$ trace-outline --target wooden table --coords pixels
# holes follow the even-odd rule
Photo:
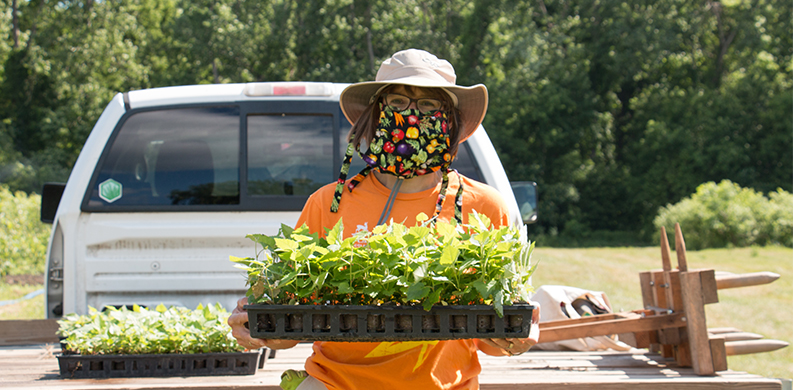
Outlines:
[[[644,350],[636,350],[635,353],[615,352],[586,353],[582,352],[532,352],[513,357],[492,357],[481,355],[482,372],[480,376],[481,390],[530,389],[639,389],[643,390],[664,389],[757,389],[782,390],[782,381],[736,371],[723,371],[714,376],[696,376],[691,368],[678,368],[673,361],[656,354],[649,354]],[[280,374],[287,369],[301,369],[306,357],[311,353],[310,344],[301,344],[292,349],[279,351],[274,359],[267,360],[265,366],[254,375],[248,376],[101,379],[60,379],[56,354],[60,352],[58,345],[44,345],[0,347],[0,388],[61,390],[70,389],[196,389],[279,390]]]

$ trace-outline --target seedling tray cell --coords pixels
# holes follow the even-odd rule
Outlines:
[[[74,355],[66,354],[58,356],[60,374],[62,378],[115,378],[140,377],[175,377],[198,376],[231,375],[252,375],[256,372],[260,351],[255,352],[233,353],[170,354],[110,355]]]
[[[533,306],[526,304],[514,304],[503,308],[504,316],[499,318],[492,306],[484,305],[458,306],[433,306],[429,312],[418,306],[363,306],[341,305],[245,305],[249,318],[249,326],[252,337],[266,339],[283,339],[313,341],[405,341],[486,338],[527,338],[530,329]]]

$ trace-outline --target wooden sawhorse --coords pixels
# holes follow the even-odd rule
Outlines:
[[[542,322],[539,343],[596,336],[618,334],[622,340],[637,348],[647,348],[668,358],[673,358],[680,367],[692,367],[697,375],[713,375],[718,371],[727,370],[727,356],[741,354],[772,351],[787,346],[786,342],[775,340],[759,340],[762,336],[745,333],[733,328],[707,329],[704,305],[718,302],[718,289],[749,286],[770,283],[778,279],[779,275],[769,272],[738,275],[717,275],[713,269],[689,270],[687,262],[685,244],[679,224],[675,224],[675,242],[678,267],[673,270],[671,265],[670,248],[665,229],[661,227],[661,247],[662,269],[639,273],[644,309],[627,312],[589,316],[576,319]]]

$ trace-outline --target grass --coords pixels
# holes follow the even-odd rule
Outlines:
[[[689,268],[712,268],[718,271],[741,273],[771,271],[781,275],[780,279],[769,285],[720,290],[719,295],[720,302],[706,306],[708,327],[735,327],[744,331],[762,334],[766,338],[793,342],[793,253],[793,249],[773,247],[759,248],[719,249],[686,252]],[[552,284],[565,285],[606,292],[616,311],[627,311],[642,308],[638,273],[661,268],[660,251],[658,247],[640,248],[635,247],[607,248],[564,249],[537,247],[533,258],[541,262],[533,278],[534,286]],[[793,345],[775,352],[728,357],[729,369],[775,378],[791,378],[793,371]],[[28,319],[43,318],[44,296],[39,296],[33,299],[15,304],[0,307],[0,319]],[[0,301],[19,298],[42,287],[41,285],[0,285]]]
[[[0,320],[27,319],[44,319],[44,295],[39,295],[31,299],[4,306],[0,306]],[[19,299],[27,294],[43,288],[42,284],[30,285],[13,285],[0,283],[0,301]]]
[[[719,290],[719,303],[706,306],[707,322],[708,327],[734,327],[747,332],[758,333],[769,339],[781,340],[789,343],[793,342],[793,266],[793,249],[776,247],[717,249],[687,252],[689,269],[712,269],[737,273],[771,271],[781,275],[780,279],[768,285]],[[565,285],[605,292],[609,298],[615,311],[626,311],[643,308],[638,276],[639,272],[661,268],[660,251],[659,247],[641,248],[606,248],[564,249],[536,247],[533,259],[541,261],[533,280],[534,285]],[[729,369],[775,378],[791,378],[793,371],[793,345],[773,352],[757,354],[727,357]],[[672,253],[673,265],[677,257]]]

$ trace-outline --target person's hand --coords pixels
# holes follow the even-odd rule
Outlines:
[[[237,305],[228,319],[228,323],[232,329],[232,335],[237,341],[239,345],[249,350],[252,350],[267,347],[271,349],[285,349],[294,347],[300,341],[290,340],[277,340],[252,338],[249,330],[247,326],[248,320],[248,315],[243,306],[248,304],[247,297],[243,297],[237,301]]]
[[[521,354],[527,351],[538,342],[539,336],[539,304],[535,302],[530,302],[535,308],[532,313],[532,319],[529,334],[527,338],[510,338],[496,339],[492,338],[488,339],[479,339],[479,349],[490,355],[505,355],[512,356]]]

